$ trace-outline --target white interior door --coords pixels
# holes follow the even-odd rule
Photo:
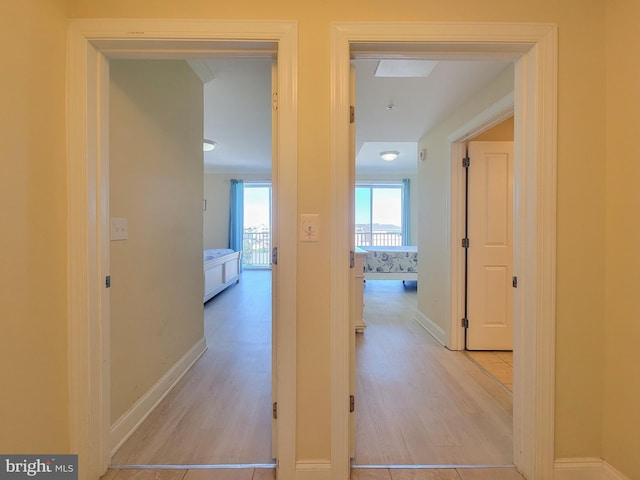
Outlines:
[[[277,65],[275,61],[272,65],[271,83],[272,101],[271,127],[272,129],[272,171],[271,206],[272,210],[271,215],[271,244],[272,248],[278,245],[279,236],[278,233],[278,218],[276,205],[278,205],[278,199],[277,195],[278,189],[277,181],[278,177],[276,169],[278,164],[278,122],[277,97],[278,78],[277,75]],[[271,350],[272,362],[271,368],[272,376],[271,381],[272,411],[272,457],[276,460],[278,455],[277,448],[278,443],[277,402],[277,323],[278,316],[277,313],[277,293],[276,289],[277,285],[277,265],[272,264],[271,272],[272,318],[272,346]]]
[[[349,165],[349,182],[350,188],[349,207],[349,243],[351,252],[355,252],[355,100],[355,85],[356,75],[354,66],[351,64],[350,71],[350,92],[349,90],[351,112],[349,130],[349,150],[350,154]],[[354,316],[350,314],[349,338],[350,360],[350,372],[349,379],[350,403],[355,402],[356,378],[356,341],[355,320]],[[354,408],[351,407],[349,417],[349,450],[350,458],[355,458],[355,453],[356,425]],[[350,288],[362,288],[362,285],[356,286],[350,280]],[[352,303],[354,300],[354,295],[350,293],[349,298]],[[350,305],[349,312],[354,312],[354,305]]]
[[[513,142],[478,142],[469,142],[468,154],[470,161],[468,173],[468,236],[469,241],[467,267],[467,314],[468,324],[465,347],[470,350],[513,350],[513,287],[512,283],[513,261]]]

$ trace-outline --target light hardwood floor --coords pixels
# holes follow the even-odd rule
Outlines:
[[[356,452],[354,464],[361,465],[512,465],[512,395],[483,371],[462,352],[452,352],[441,346],[414,320],[417,298],[416,283],[393,281],[368,281],[364,287],[365,317],[368,326],[363,335],[357,335],[356,420]]]
[[[365,310],[368,326],[363,335],[358,335],[356,408],[357,434],[355,465],[478,465],[511,464],[511,396],[464,354],[446,350],[413,320],[416,303],[415,283],[369,281],[365,288]],[[271,464],[270,367],[270,273],[266,271],[245,271],[240,283],[217,295],[205,308],[205,330],[209,349],[112,459],[115,465]],[[353,479],[386,474],[401,478],[397,469],[356,469]],[[232,470],[231,475],[253,478],[269,475],[269,469]],[[127,480],[132,470],[121,470],[117,480]],[[465,469],[462,479],[483,477],[469,477],[469,470]],[[208,475],[197,470],[190,475]],[[431,469],[423,475],[433,475],[435,470]],[[221,475],[219,469],[209,475]],[[176,475],[175,470],[165,474]],[[416,478],[441,478],[422,476]]]
[[[351,480],[525,480],[514,468],[452,468],[449,469],[352,469]],[[260,469],[249,468],[245,469],[125,469],[121,470],[115,469],[109,470],[102,480],[275,480],[275,471],[271,469]]]
[[[112,458],[112,465],[266,464],[274,462],[271,455],[271,298],[270,271],[244,271],[241,281],[222,292],[205,305],[205,332],[208,349],[171,392]]]

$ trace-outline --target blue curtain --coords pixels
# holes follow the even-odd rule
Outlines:
[[[231,179],[230,184],[229,218],[228,239],[228,247],[236,251],[240,251],[243,250],[243,226],[244,220],[243,216],[244,208],[244,203],[243,180]]]
[[[410,245],[410,179],[403,179],[402,182],[403,186],[402,203],[402,239],[403,245]]]

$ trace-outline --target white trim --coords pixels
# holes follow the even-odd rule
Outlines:
[[[331,480],[332,477],[331,466],[330,462],[321,460],[317,461],[298,461],[296,464],[296,480]]]
[[[190,67],[194,72],[200,79],[203,84],[205,84],[213,80],[215,77],[208,63],[201,59],[187,59],[186,61]]]
[[[557,459],[554,464],[555,480],[631,480],[629,478],[601,459],[597,458],[566,458],[562,459]]]
[[[466,122],[451,133],[448,137],[448,142],[464,142],[480,134],[512,116],[514,112],[514,92],[512,91],[503,97],[471,119]]]
[[[108,120],[104,93],[108,88],[108,64],[105,52],[125,58],[206,57],[218,52],[223,41],[225,48],[250,55],[272,55],[277,46],[279,115],[277,171],[279,188],[277,203],[279,248],[284,252],[279,261],[277,291],[274,295],[274,308],[277,312],[277,388],[280,414],[278,420],[278,468],[282,478],[295,478],[296,385],[297,129],[297,24],[293,22],[266,21],[164,20],[136,19],[76,19],[69,22],[67,49],[67,99],[68,207],[69,397],[70,450],[79,455],[79,480],[93,480],[105,473],[110,461],[109,437],[110,415],[108,292],[103,288],[104,276],[108,273],[107,248],[104,242],[108,207],[107,170]]]
[[[332,247],[331,258],[331,454],[334,480],[349,478],[349,423],[348,404],[349,386],[348,257],[350,228],[348,222],[349,186],[349,66],[352,44],[366,43],[383,52],[389,43],[400,49],[405,45],[417,45],[429,54],[443,58],[483,59],[487,58],[516,60],[514,95],[515,100],[516,190],[517,206],[522,223],[514,236],[520,264],[514,266],[523,286],[514,310],[522,326],[515,334],[514,344],[520,346],[523,360],[515,366],[514,403],[514,462],[527,478],[552,478],[554,466],[555,324],[555,252],[557,129],[557,27],[548,24],[426,23],[357,22],[359,23],[333,23],[331,42],[331,213]]]
[[[112,456],[120,447],[134,432],[138,427],[167,395],[207,349],[206,340],[203,336],[177,362],[126,412],[112,425],[110,437],[111,452]]]
[[[465,176],[460,163],[466,154],[466,141],[494,126],[513,115],[514,109],[514,93],[510,92],[448,135],[447,158],[451,159],[448,172],[450,179],[451,190],[450,201],[450,210],[446,218],[449,224],[446,228],[450,233],[449,243],[451,264],[450,271],[450,288],[451,310],[449,331],[443,344],[452,350],[465,350],[465,330],[460,321],[464,316],[464,277],[465,273],[464,250],[460,248],[460,239],[464,237],[465,225]]]
[[[420,311],[416,311],[414,318],[417,323],[421,326],[442,345],[446,347],[447,332],[443,329],[436,323]]]

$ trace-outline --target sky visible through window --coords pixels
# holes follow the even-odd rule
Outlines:
[[[357,187],[355,202],[356,206],[355,219],[355,224],[375,224],[396,226],[399,231],[401,227],[402,209],[401,187]]]
[[[244,229],[249,228],[259,230],[270,230],[270,208],[271,204],[270,199],[271,190],[269,186],[249,186],[245,183],[244,190]]]

